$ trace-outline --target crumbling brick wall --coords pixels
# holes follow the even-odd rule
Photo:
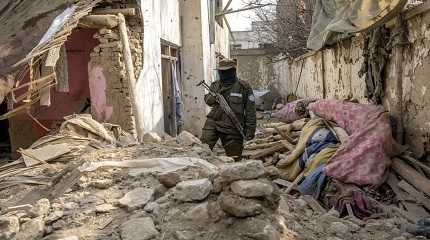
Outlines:
[[[132,133],[136,133],[136,130],[132,108],[132,100],[129,94],[129,85],[122,52],[122,46],[118,28],[108,29],[103,28],[99,30],[93,37],[99,40],[99,45],[95,47],[91,55],[90,66],[100,66],[103,70],[103,75],[106,82],[105,86],[106,106],[110,109],[108,113],[104,113],[103,116],[98,116],[98,118],[108,122],[120,125],[123,129]],[[126,20],[135,73],[136,79],[138,78],[143,67],[142,54],[143,41],[142,36],[143,28],[140,13],[135,16],[127,16]],[[95,114],[93,110],[93,115]]]

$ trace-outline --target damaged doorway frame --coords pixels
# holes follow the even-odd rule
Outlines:
[[[11,152],[11,142],[9,130],[9,121],[10,120],[6,119],[4,120],[0,120],[0,166],[4,163],[6,163],[5,161],[3,162],[3,160],[9,160]],[[5,114],[8,110],[7,101],[3,101],[0,105],[0,115]]]
[[[181,119],[179,119],[178,115],[181,111],[181,107],[180,102],[177,101],[175,91],[177,91],[178,96],[181,100],[181,89],[177,89],[181,87],[180,62],[180,50],[179,46],[163,40],[161,40],[161,57],[162,79],[163,104],[164,120],[164,129],[166,133],[174,137],[181,131]]]

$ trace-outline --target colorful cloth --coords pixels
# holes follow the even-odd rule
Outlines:
[[[380,185],[383,181],[383,176],[387,167],[390,165],[390,158],[394,153],[395,142],[392,137],[389,116],[382,106],[358,104],[336,100],[328,100],[324,99],[309,104],[309,110],[326,120],[333,121],[346,130],[346,132],[350,135],[349,140],[342,144],[338,151],[332,157],[326,168],[327,175],[345,183],[351,183],[359,185]]]
[[[305,113],[307,109],[308,104],[312,102],[316,101],[316,99],[310,98],[308,99],[302,99],[287,103],[282,109],[277,112],[273,114],[273,117],[277,118],[281,121],[287,123],[291,123],[300,119],[304,118]]]
[[[327,177],[324,171],[325,164],[322,164],[311,172],[298,186],[298,190],[303,194],[306,195],[310,195],[314,197],[315,199],[319,199],[321,196],[325,188],[327,181]]]
[[[324,193],[324,197],[323,201],[327,203],[329,208],[335,208],[339,212],[341,217],[347,216],[348,212],[347,205],[350,205],[353,212],[356,217],[360,219],[364,219],[369,217],[375,214],[382,213],[383,211],[379,203],[367,197],[363,191],[356,186],[352,184],[345,184],[339,181],[335,180],[331,180],[327,185]]]
[[[281,169],[282,177],[292,182],[303,170],[305,176],[321,165],[327,163],[331,157],[337,150],[339,146],[338,142],[333,133],[330,133],[330,130],[326,129],[326,125],[322,119],[316,118],[317,119],[312,119],[304,126],[298,143],[296,147],[288,157],[278,162],[277,167]]]

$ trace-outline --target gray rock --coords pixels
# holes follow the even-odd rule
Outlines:
[[[115,207],[111,204],[102,204],[95,207],[96,214],[97,213],[107,213],[118,208]]]
[[[154,194],[154,189],[150,188],[137,188],[125,194],[123,198],[121,198],[118,202],[120,206],[125,207],[129,210],[133,210],[144,207],[152,198]]]
[[[39,199],[41,200],[37,201],[33,208],[30,211],[30,216],[36,217],[43,216],[41,217],[46,216],[49,214],[51,206],[50,205],[50,201],[47,199]]]
[[[16,240],[24,240],[35,239],[33,240],[39,239],[43,236],[45,227],[45,224],[41,217],[39,217],[31,220],[23,224],[21,229],[16,236]]]
[[[230,182],[238,180],[245,180],[256,179],[260,177],[265,174],[265,169],[261,161],[245,161],[247,162],[242,162],[230,164],[228,164],[221,166],[220,172],[220,176],[223,182]]]
[[[190,146],[194,144],[202,144],[200,140],[197,137],[190,133],[186,131],[182,131],[177,137],[177,142],[181,144],[186,146]]]
[[[181,178],[179,174],[175,172],[166,172],[168,173],[163,173],[157,174],[157,177],[158,181],[166,187],[169,188],[176,186],[176,184],[180,182],[181,180]]]
[[[162,140],[160,136],[156,133],[152,132],[148,133],[145,133],[142,138],[143,142],[150,143],[160,143]]]
[[[248,217],[257,215],[261,213],[262,213],[263,209],[261,205],[256,201],[251,199],[243,198],[233,194],[225,192],[222,192],[218,199],[220,205],[223,210],[224,211],[229,214],[236,217]]]
[[[209,221],[210,218],[208,210],[208,204],[209,203],[205,202],[191,208],[185,213],[184,218],[188,220],[192,220],[201,223]]]
[[[124,223],[121,227],[121,239],[124,240],[148,240],[156,237],[159,233],[155,227],[153,220],[149,217],[145,217],[143,218],[139,218],[131,219]]]
[[[145,211],[149,213],[151,213],[157,210],[160,206],[161,205],[156,202],[151,202],[147,204],[146,205],[144,208]]]
[[[234,182],[231,184],[231,188],[232,192],[240,196],[252,198],[253,197],[259,197],[268,196],[272,194],[274,190],[272,185],[258,180],[241,180]]]
[[[177,184],[174,190],[174,198],[178,200],[186,202],[203,200],[204,199],[209,195],[213,187],[211,181],[210,183],[209,179],[205,178],[205,179],[194,180],[184,181]]]
[[[19,220],[18,218],[14,216],[9,216],[11,217],[0,217],[0,240],[4,240],[13,239],[19,230]]]
[[[113,180],[111,179],[102,179],[100,180],[96,180],[90,183],[90,187],[91,186],[98,189],[106,189],[110,188],[113,184]]]
[[[226,214],[221,207],[219,201],[209,201],[207,207],[208,212],[210,220],[213,222],[218,222],[226,217]]]
[[[175,239],[180,240],[193,240],[194,238],[194,236],[192,232],[188,231],[176,231],[174,235]]]
[[[350,235],[350,228],[345,224],[341,222],[332,222],[329,227],[328,230],[328,232],[342,238],[346,237],[349,233]]]
[[[64,216],[64,212],[61,210],[56,210],[52,212],[45,218],[45,222],[48,224],[52,223],[52,222],[56,221]]]
[[[247,218],[245,219],[236,221],[236,223],[234,226],[235,231],[245,239],[266,240],[277,240],[281,239],[281,235],[270,222],[266,221],[256,218]]]

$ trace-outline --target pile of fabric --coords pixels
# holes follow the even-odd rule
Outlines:
[[[277,167],[281,169],[286,180],[299,182],[298,188],[301,193],[312,196],[320,201],[329,208],[334,207],[342,214],[348,214],[347,208],[350,207],[356,217],[364,218],[381,211],[380,207],[371,199],[366,197],[359,187],[364,186],[376,187],[384,183],[384,175],[391,162],[391,157],[396,153],[397,145],[392,136],[389,118],[389,114],[380,106],[360,104],[336,100],[325,100],[306,99],[296,101],[288,104],[274,115],[284,122],[290,123],[301,118],[312,116],[303,129],[298,144],[292,153],[285,159],[278,162]]]

